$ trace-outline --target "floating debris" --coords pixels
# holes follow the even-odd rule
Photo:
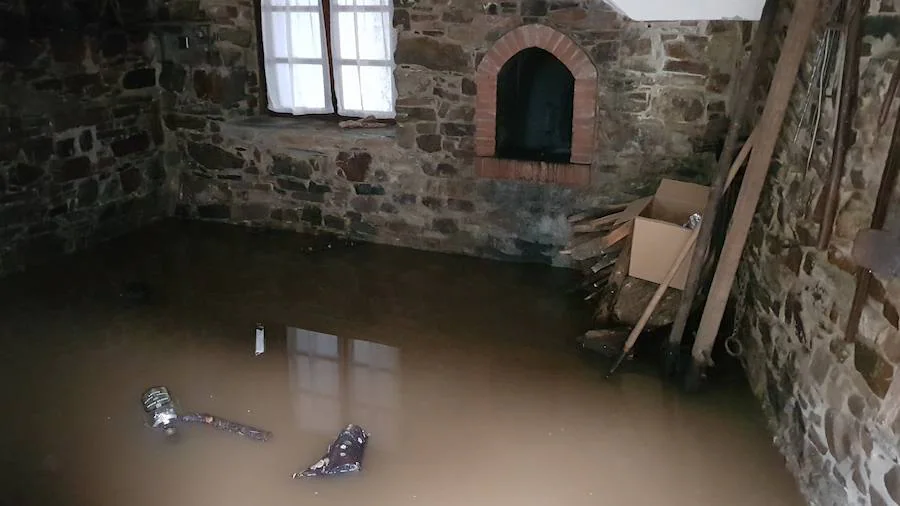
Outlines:
[[[204,413],[190,413],[179,415],[176,404],[167,388],[162,386],[157,386],[149,389],[142,395],[142,403],[148,418],[148,425],[155,430],[160,430],[171,438],[177,434],[177,424],[182,423],[194,423],[208,425],[220,430],[258,441],[266,441],[272,438],[272,433],[262,429],[224,419],[216,416]]]
[[[338,434],[337,438],[330,444],[326,453],[322,458],[303,472],[292,474],[293,478],[330,476],[361,471],[363,456],[369,435],[363,428],[357,425],[350,424]]]

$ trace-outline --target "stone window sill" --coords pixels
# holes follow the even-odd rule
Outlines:
[[[280,147],[316,151],[324,151],[330,148],[341,150],[353,148],[381,149],[398,148],[396,141],[396,126],[392,125],[380,128],[352,129],[341,128],[335,119],[298,117],[257,116],[227,121],[222,126],[223,136],[261,144],[267,144]]]

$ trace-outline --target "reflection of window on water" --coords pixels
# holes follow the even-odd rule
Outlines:
[[[289,327],[287,333],[291,353],[290,372],[294,409],[302,429],[330,435],[350,422],[362,425],[373,435],[372,444],[377,441],[390,444],[394,439],[398,422],[396,412],[399,407],[399,352],[396,348],[368,341],[342,338],[331,335]]]

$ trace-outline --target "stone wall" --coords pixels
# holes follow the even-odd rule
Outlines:
[[[395,1],[394,24],[398,33],[395,76],[399,95],[397,127],[355,133],[308,119],[256,118],[259,88],[253,3],[179,0],[169,4],[211,22],[212,48],[200,60],[173,52],[162,65],[161,81],[167,141],[167,166],[183,166],[179,213],[188,217],[303,230],[318,229],[350,233],[361,239],[405,246],[493,257],[563,263],[556,252],[569,236],[565,216],[571,209],[597,202],[620,201],[653,192],[660,175],[704,181],[720,140],[729,84],[749,38],[749,24],[736,22],[640,23],[627,21],[601,2],[524,1],[498,3],[496,13],[485,12],[481,2]],[[576,190],[557,186],[475,178],[474,168],[475,67],[493,42],[507,31],[525,23],[545,23],[568,35],[590,54],[599,71],[598,149],[594,156],[591,187]]]
[[[27,9],[10,7],[0,13],[0,275],[57,254],[71,251],[138,226],[165,213],[169,202],[164,191],[166,175],[156,150],[163,138],[157,115],[156,70],[152,67],[154,51],[147,30],[116,28],[116,24],[87,9],[78,10],[67,2],[27,2]]]
[[[850,250],[855,234],[869,224],[899,101],[895,101],[887,126],[878,128],[877,119],[890,78],[897,65],[900,1],[873,0],[865,25],[864,54],[861,63],[859,110],[854,120],[855,144],[850,152],[840,194],[841,202],[829,251],[818,251],[814,246],[820,227],[822,205],[820,198],[829,163],[836,112],[833,98],[826,98],[809,170],[806,166],[814,122],[807,118],[800,124],[817,42],[814,38],[808,46],[807,63],[796,88],[767,185],[751,233],[737,285],[749,282],[747,314],[742,326],[746,351],[744,359],[750,381],[770,417],[776,440],[809,500],[816,505],[900,505],[900,419],[896,416],[900,382],[893,379],[900,363],[900,333],[898,329],[900,282],[883,278],[875,282],[862,318],[858,343],[848,343],[843,339],[855,285]],[[895,191],[889,229],[900,232],[900,195]],[[781,20],[785,26],[790,16],[790,4],[783,9]]]

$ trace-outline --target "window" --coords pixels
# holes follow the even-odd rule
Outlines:
[[[262,43],[268,109],[274,112],[298,115],[336,113],[342,116],[361,117],[373,116],[380,119],[394,118],[395,89],[393,75],[393,56],[395,41],[392,25],[392,0],[260,0]]]

